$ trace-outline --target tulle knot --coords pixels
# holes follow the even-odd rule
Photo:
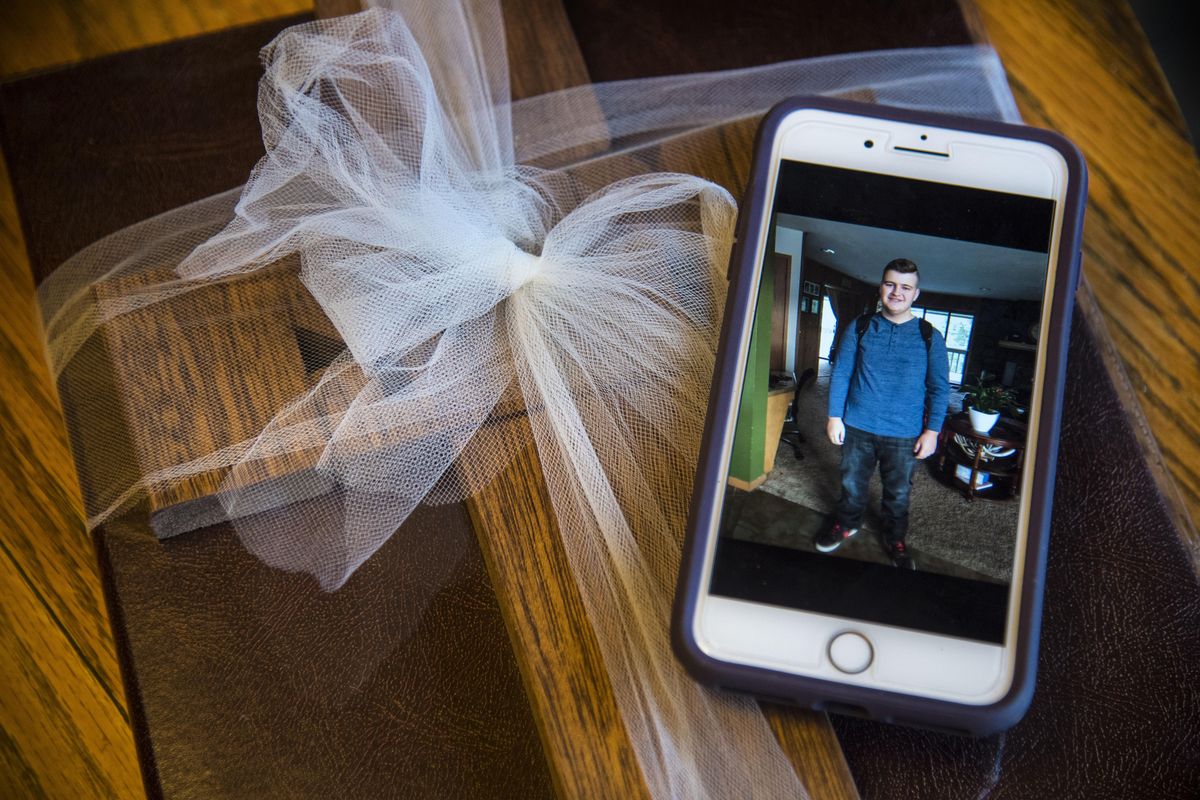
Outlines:
[[[506,295],[514,293],[539,276],[543,270],[544,264],[541,256],[528,253],[509,240],[501,238],[497,240],[496,247],[495,263],[499,264]]]

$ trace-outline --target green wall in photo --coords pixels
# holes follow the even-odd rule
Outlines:
[[[773,234],[766,249],[767,257],[764,262],[756,302],[745,377],[739,403],[729,476],[749,484],[760,478],[764,473],[771,336],[771,320],[774,297],[774,239]]]

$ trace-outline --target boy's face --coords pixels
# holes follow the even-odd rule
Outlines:
[[[896,315],[903,314],[908,311],[919,295],[918,282],[916,273],[903,273],[893,270],[887,270],[884,275],[880,287],[880,296],[884,308],[889,314]]]

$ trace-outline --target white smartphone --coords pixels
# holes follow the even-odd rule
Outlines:
[[[1068,141],[1049,131],[823,99],[795,99],[774,109],[762,123],[731,264],[731,285],[673,621],[675,650],[694,675],[705,682],[838,712],[977,735],[1007,727],[1022,716],[1032,694],[1067,342],[1087,179],[1081,155]]]

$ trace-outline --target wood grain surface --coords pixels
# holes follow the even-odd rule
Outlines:
[[[1143,443],[1159,449],[1162,463],[1155,464],[1164,494],[1173,502],[1179,527],[1199,555],[1200,543],[1194,523],[1200,516],[1200,164],[1178,109],[1150,49],[1127,3],[1082,1],[1013,3],[1002,0],[977,0],[984,29],[1003,59],[1019,107],[1027,123],[1061,131],[1082,149],[1089,167],[1089,201],[1083,241],[1084,309],[1094,300],[1112,340],[1124,371],[1150,426]]]
[[[116,653],[108,622],[92,541],[84,526],[78,484],[57,397],[45,363],[33,284],[6,168],[0,163],[0,296],[5,300],[0,322],[0,553],[0,636],[5,653],[0,668],[0,797],[136,797],[143,790]],[[0,78],[304,9],[309,3],[295,2],[118,3],[65,1],[48,3],[18,2],[0,4]]]
[[[141,785],[112,635],[109,628],[91,540],[84,526],[78,485],[59,406],[42,353],[40,325],[33,303],[33,285],[26,261],[5,167],[0,163],[0,296],[6,299],[0,319],[0,515],[0,639],[4,651],[0,665],[0,797],[125,797],[136,795]]]
[[[1200,168],[1142,35],[1125,3],[978,1],[982,21],[1005,63],[1026,120],[1062,130],[1082,147],[1092,172],[1088,227],[1085,237],[1085,270],[1116,346],[1114,358],[1124,365],[1163,458],[1164,486],[1177,497],[1180,525],[1190,528],[1185,513],[1200,514],[1199,346]],[[141,785],[112,641],[57,400],[44,364],[28,266],[6,174],[0,181],[0,294],[6,301],[0,320],[0,630],[5,652],[0,665],[0,796],[136,796]],[[92,2],[19,0],[0,5],[0,76],[8,76],[248,21],[303,10],[307,2]]]
[[[60,410],[42,353],[40,325],[34,305],[34,290],[4,164],[0,163],[0,296],[4,297],[4,313],[0,313],[0,590],[0,721],[0,796],[133,796],[141,785],[120,675],[89,535],[84,528],[82,503]]]

